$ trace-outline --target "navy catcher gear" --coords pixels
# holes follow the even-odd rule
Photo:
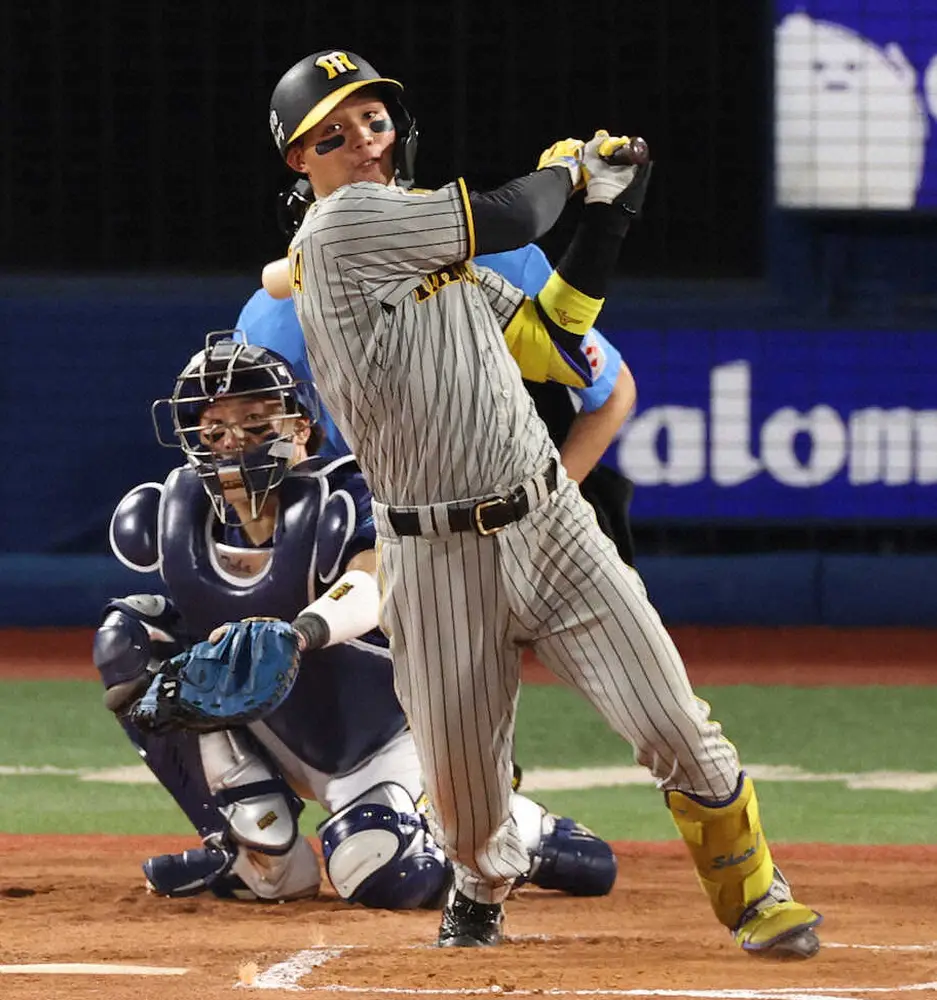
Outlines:
[[[555,818],[552,830],[545,833],[539,848],[533,857],[529,880],[540,888],[559,890],[575,896],[600,896],[610,893],[617,876],[617,861],[610,845],[570,818]]]
[[[143,483],[133,488],[121,499],[112,516],[109,526],[109,539],[112,550],[122,564],[138,572],[151,572],[159,569],[160,557],[158,533],[158,514],[163,487],[160,483]]]
[[[392,120],[396,133],[394,156],[397,185],[411,187],[414,178],[417,135],[416,123],[401,101],[399,95],[404,88],[398,81],[381,76],[365,59],[350,51],[322,50],[304,58],[288,70],[277,84],[271,96],[269,122],[272,135],[278,150],[284,159],[291,144],[316,125],[350,94],[370,85],[377,88]]]
[[[106,689],[105,705],[114,712],[119,711],[134,697],[143,694],[151,679],[152,672],[162,660],[178,653],[184,645],[180,638],[182,629],[181,617],[170,601],[159,595],[132,595],[111,601],[104,607],[102,623],[94,635],[93,659]]]
[[[321,879],[318,862],[308,841],[299,834],[298,819],[304,805],[273,764],[264,748],[244,729],[199,734],[200,768],[209,789],[211,802],[223,820],[223,828],[204,835],[204,846],[178,854],[153,857],[143,865],[149,886],[161,896],[188,896],[210,889],[217,897],[249,900],[293,899],[317,894]]]
[[[319,420],[318,398],[311,384],[296,379],[287,362],[280,355],[268,349],[233,340],[227,331],[208,334],[205,349],[194,355],[177,378],[172,396],[154,401],[151,410],[158,443],[168,447],[181,447],[211,500],[214,512],[222,524],[241,525],[224,497],[224,485],[243,487],[250,501],[251,518],[258,518],[269,494],[280,486],[288,470],[296,417],[308,417],[314,426]],[[212,425],[203,425],[202,415],[206,408],[219,400],[237,398],[265,399],[278,404],[278,410],[258,424],[244,428],[244,442],[233,452],[220,453],[212,444],[218,429]],[[161,427],[167,408],[172,427],[171,438],[167,440]]]
[[[403,787],[394,783],[382,783],[369,790],[325,821],[317,828],[329,877],[338,894],[343,898],[372,908],[403,909],[438,906],[450,882],[451,870],[442,851],[428,834],[424,819]]]
[[[362,485],[363,481],[359,474],[345,486],[334,490],[329,496],[319,518],[316,537],[316,558],[318,579],[327,585],[336,580],[351,558],[359,552],[375,547],[376,539],[370,505],[370,495]]]
[[[263,717],[281,704],[292,689],[300,663],[296,633],[282,621],[248,620],[230,624],[220,643],[201,642],[165,663],[132,713],[132,721],[142,728],[158,732],[175,727],[207,732],[245,724]]]
[[[161,896],[180,898],[196,895],[217,886],[223,898],[236,897],[235,879],[226,878],[236,858],[236,852],[218,844],[208,843],[202,847],[185,851],[179,854],[167,854],[150,857],[142,865],[149,890]]]

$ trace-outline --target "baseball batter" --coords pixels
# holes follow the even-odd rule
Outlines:
[[[597,315],[629,219],[641,209],[648,173],[645,167],[611,165],[603,158],[629,142],[600,133],[588,143],[567,139],[547,149],[535,171],[489,193],[469,192],[461,179],[421,196],[395,186],[397,171],[406,172],[414,125],[399,98],[402,87],[352,52],[326,49],[301,60],[282,77],[271,97],[270,124],[276,144],[291,168],[308,176],[316,199],[291,246],[293,296],[319,390],[372,487],[382,583],[382,626],[390,639],[396,687],[414,734],[439,840],[455,864],[454,886],[442,915],[440,946],[493,945],[502,937],[502,904],[526,857],[508,806],[521,648],[528,647],[560,677],[580,689],[658,781],[717,917],[745,950],[805,958],[817,952],[819,914],[793,900],[765,842],[752,783],[741,770],[737,753],[691,688],[681,659],[635,572],[623,563],[564,469],[521,379],[589,381],[589,364],[579,347]],[[532,300],[492,271],[472,265],[472,257],[524,244],[551,228],[573,190],[584,188],[586,205],[571,244],[541,292]],[[514,362],[507,347],[523,330],[534,346]]]
[[[636,401],[636,385],[630,369],[614,346],[594,328],[587,333],[585,347],[592,371],[592,384],[577,388],[554,382],[525,384],[558,450],[567,474],[578,482],[584,497],[589,501],[603,530],[615,541],[619,554],[630,565],[634,565],[634,547],[628,514],[634,485],[614,468],[598,462],[613,441]],[[295,370],[311,380],[304,338],[291,301],[288,271],[275,288],[260,287],[245,304],[235,325],[248,342],[272,348],[288,359]],[[531,297],[537,294],[550,276],[551,268],[542,250],[534,243],[515,250],[476,258],[476,263],[494,269]],[[319,418],[327,437],[318,454],[344,455],[350,452],[324,407]],[[290,226],[288,236],[293,238],[309,203],[297,200],[303,212]]]

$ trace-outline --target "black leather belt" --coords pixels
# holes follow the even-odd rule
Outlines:
[[[521,519],[531,510],[528,496],[523,487],[518,487],[507,496],[492,496],[470,503],[458,502],[450,504],[444,508],[450,532],[462,532],[472,530],[483,536],[495,534],[508,525]],[[388,518],[395,532],[402,536],[417,536],[423,534],[418,512],[411,508],[390,508],[386,509]],[[552,493],[557,487],[557,468],[555,460],[551,460],[542,477],[548,493]]]

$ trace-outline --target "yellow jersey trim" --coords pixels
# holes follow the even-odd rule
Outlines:
[[[457,182],[463,205],[467,230],[468,240],[468,252],[466,260],[471,260],[475,255],[476,247],[476,243],[474,227],[474,220],[468,191],[464,178],[458,177]]]

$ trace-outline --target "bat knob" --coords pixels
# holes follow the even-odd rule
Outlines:
[[[633,137],[627,144],[619,147],[603,159],[608,163],[615,166],[634,165],[642,165],[648,162],[649,156],[648,143],[642,137]]]

